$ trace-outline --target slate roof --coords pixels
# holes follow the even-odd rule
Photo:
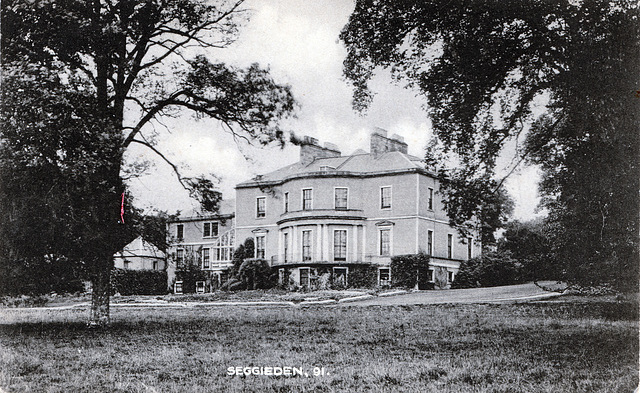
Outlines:
[[[148,242],[139,236],[126,246],[120,251],[115,254],[116,257],[124,258],[129,257],[140,257],[155,258],[164,259],[165,254],[154,245]]]
[[[372,154],[358,150],[353,155],[327,158],[318,158],[309,164],[304,166],[301,162],[295,163],[247,181],[239,183],[236,187],[250,186],[259,183],[282,181],[289,177],[297,175],[302,175],[306,173],[316,173],[322,171],[321,167],[329,166],[331,171],[346,172],[354,174],[370,174],[384,172],[410,170],[425,170],[424,164],[421,158],[406,154],[397,151],[384,153],[376,157]]]
[[[210,219],[214,220],[223,217],[235,216],[235,199],[223,199],[220,203],[219,212],[216,214],[210,213],[208,212],[204,213],[198,208],[181,211],[177,218],[169,222],[196,221]]]

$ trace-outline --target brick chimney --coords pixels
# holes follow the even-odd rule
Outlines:
[[[387,131],[376,127],[374,131],[371,135],[370,144],[370,151],[376,158],[387,152],[399,151],[400,152],[406,154],[408,146],[402,137],[394,134],[390,137],[387,136]]]
[[[329,143],[325,143],[324,147],[320,146],[317,139],[305,135],[301,144],[300,145],[300,162],[305,166],[313,162],[316,158],[337,157],[341,156],[341,153],[336,145]]]

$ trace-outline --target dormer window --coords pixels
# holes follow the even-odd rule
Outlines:
[[[326,172],[331,170],[335,170],[336,168],[331,166],[324,165],[320,166],[320,172]]]

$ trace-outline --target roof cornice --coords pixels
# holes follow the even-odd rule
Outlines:
[[[290,175],[278,180],[267,180],[249,181],[237,184],[234,189],[261,187],[276,186],[281,185],[291,180],[309,178],[366,178],[397,175],[402,174],[409,174],[416,173],[435,178],[435,174],[430,172],[425,169],[415,167],[417,168],[406,168],[394,170],[390,170],[371,172],[332,171],[322,171],[306,172]]]
[[[235,213],[227,213],[223,214],[215,214],[196,216],[192,216],[180,218],[177,218],[173,220],[168,220],[167,223],[191,222],[193,221],[214,220],[218,220],[231,219],[235,217]]]

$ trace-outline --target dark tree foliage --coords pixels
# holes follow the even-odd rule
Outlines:
[[[240,244],[234,251],[232,261],[232,266],[229,272],[229,276],[232,277],[236,276],[238,272],[240,267],[244,261],[246,259],[255,257],[255,249],[254,242],[253,238],[246,238],[243,244]]]
[[[501,187],[495,192],[487,195],[480,207],[479,219],[481,240],[483,249],[487,249],[496,245],[496,241],[495,234],[496,230],[504,227],[513,212],[514,202],[505,189]]]
[[[154,145],[155,125],[162,125],[162,117],[179,115],[182,110],[189,110],[197,117],[213,119],[235,137],[264,144],[284,139],[278,123],[293,111],[295,104],[289,87],[275,83],[267,71],[255,64],[245,69],[239,69],[211,60],[210,55],[233,42],[240,23],[247,16],[241,1],[207,1],[197,0],[43,1],[10,0],[2,2],[2,113],[0,139],[2,190],[2,222],[2,249],[18,259],[24,254],[42,258],[44,250],[84,264],[94,284],[90,320],[91,325],[109,324],[109,275],[112,265],[112,256],[133,231],[129,220],[120,220],[120,197],[125,191],[123,155],[132,143],[147,147],[173,167],[181,184],[200,200],[205,210],[216,211],[220,196],[208,177],[182,178],[174,165]],[[24,233],[31,230],[38,247],[30,247]]]
[[[254,258],[247,258],[240,266],[237,274],[237,278],[244,283],[244,288],[250,290],[271,288],[276,284],[272,279],[271,268],[266,260]]]
[[[562,268],[558,263],[552,250],[552,243],[548,233],[550,228],[542,219],[537,220],[525,222],[513,221],[507,224],[501,238],[498,241],[498,251],[503,252],[507,252],[522,265],[522,275],[525,280],[561,279]]]
[[[49,255],[44,257],[15,259],[0,258],[0,296],[9,296],[28,295],[33,296],[54,293],[60,294],[80,292],[84,291],[84,273],[82,265],[69,260],[64,257]]]
[[[154,245],[164,252],[168,249],[168,238],[166,229],[168,222],[177,219],[179,213],[171,214],[164,211],[156,211],[142,215],[138,220],[140,224],[137,232],[147,241]]]
[[[608,283],[625,290],[637,290],[638,280],[639,155],[640,141],[640,27],[638,3],[631,1],[610,2],[601,0],[565,1],[530,0],[515,2],[492,0],[414,1],[360,0],[341,34],[348,51],[344,66],[345,76],[354,83],[354,107],[365,109],[374,95],[367,86],[377,67],[389,69],[395,78],[425,96],[436,136],[427,152],[427,164],[437,168],[445,196],[445,205],[453,224],[459,225],[479,215],[480,207],[502,182],[495,174],[496,158],[506,143],[526,136],[525,144],[519,143],[512,170],[521,162],[532,162],[542,167],[544,178],[539,188],[553,228],[552,245],[557,258],[565,267],[567,279],[576,284],[593,285]],[[544,113],[536,118],[535,103],[545,103]]]
[[[462,262],[453,282],[451,288],[456,289],[463,288],[486,287],[517,284],[523,281],[522,270],[521,264],[516,260],[512,259],[510,253],[493,251],[487,252],[480,256]]]

